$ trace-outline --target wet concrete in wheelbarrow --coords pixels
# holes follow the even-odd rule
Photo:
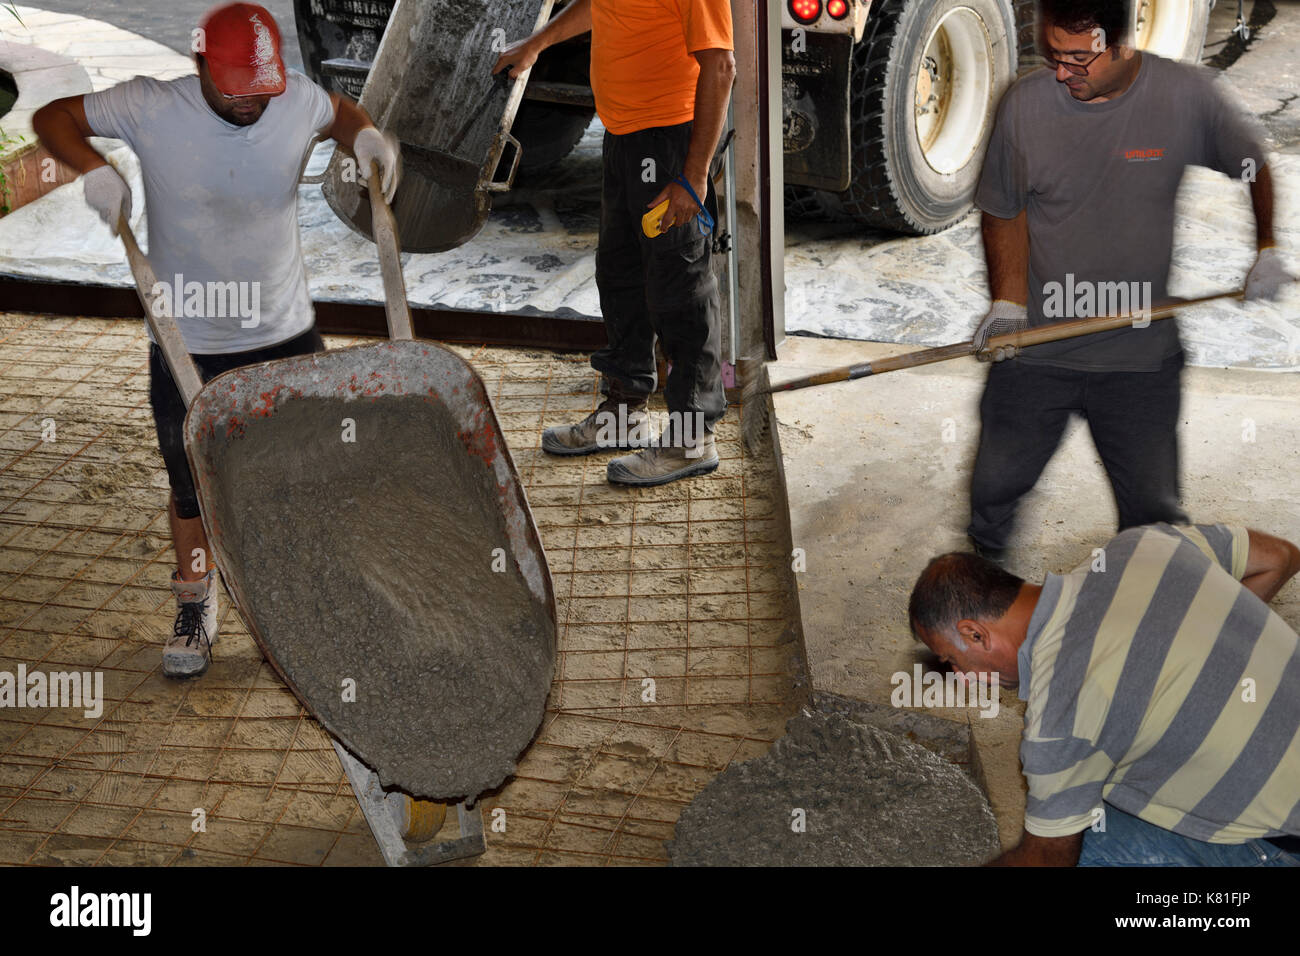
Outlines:
[[[443,402],[423,396],[390,396],[366,402],[297,397],[281,402],[270,415],[245,421],[242,433],[215,437],[216,484],[229,577],[242,592],[269,656],[307,706],[341,741],[377,772],[383,784],[426,798],[473,797],[504,782],[540,724],[554,669],[556,625],[550,610],[530,589],[514,560],[494,472],[457,437],[458,424]]]
[[[926,748],[887,731],[834,714],[806,712],[789,721],[787,736],[778,739],[766,755],[732,766],[714,779],[680,815],[669,851],[674,865],[746,866],[927,866],[980,864],[995,856],[999,849],[997,825],[984,795],[961,769]]]

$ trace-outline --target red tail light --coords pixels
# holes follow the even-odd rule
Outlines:
[[[844,0],[828,0],[826,7],[826,11],[831,18],[837,20],[843,20],[847,15],[849,10],[848,3]]]
[[[793,18],[799,23],[810,24],[817,20],[822,10],[822,0],[788,0],[788,8]],[[832,3],[844,4],[845,0],[831,0]]]

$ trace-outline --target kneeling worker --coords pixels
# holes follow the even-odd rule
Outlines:
[[[994,862],[999,865],[1300,865],[1300,636],[1266,605],[1300,568],[1300,549],[1287,541],[1239,526],[1154,524],[1125,530],[1079,569],[1032,585],[973,553],[951,553],[933,559],[921,574],[910,597],[909,618],[914,635],[961,672],[992,673],[1027,701],[1020,755],[1029,792],[1021,844]]]

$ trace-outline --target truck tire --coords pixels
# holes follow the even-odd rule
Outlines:
[[[520,173],[531,173],[551,167],[567,157],[581,139],[592,120],[595,111],[579,107],[565,106],[538,101],[524,100],[520,105],[510,132],[521,142]]]
[[[1133,32],[1130,38],[1138,49],[1151,51],[1163,57],[1195,63],[1201,60],[1213,0],[1133,0],[1131,14]],[[1020,54],[1020,74],[1039,67],[1042,62],[1037,50],[1035,32],[1036,0],[1015,0],[1015,8],[1018,27]]]
[[[1199,61],[1203,51],[1212,0],[1132,0],[1133,38],[1138,49],[1150,51],[1160,56],[1194,63]]]
[[[880,0],[868,19],[863,39],[854,46],[850,101],[852,181],[848,190],[837,194],[819,194],[825,213],[910,235],[930,234],[947,228],[968,211],[978,177],[997,102],[1015,75],[1020,38],[1011,0]]]

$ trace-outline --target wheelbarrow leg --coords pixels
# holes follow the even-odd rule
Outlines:
[[[480,809],[462,801],[456,808],[461,836],[454,839],[425,842],[437,831],[429,823],[445,813],[445,806],[414,800],[399,792],[386,792],[381,788],[378,776],[336,741],[332,742],[387,865],[392,866],[427,866],[484,854],[486,848]]]

